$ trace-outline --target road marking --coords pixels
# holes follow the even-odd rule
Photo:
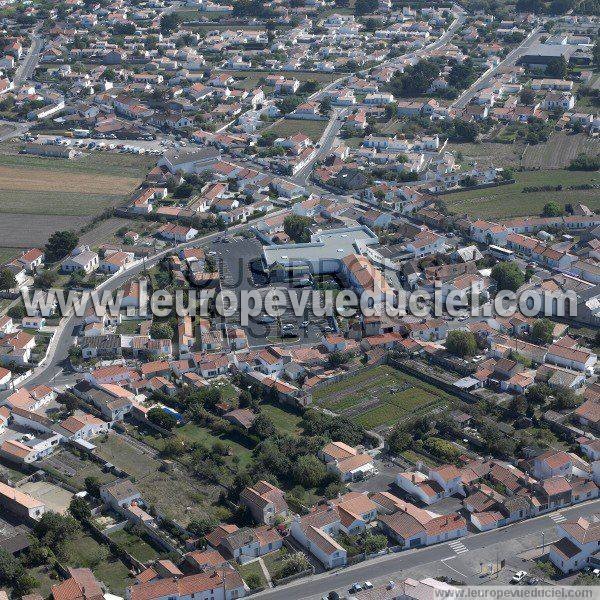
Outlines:
[[[560,523],[566,521],[567,519],[563,514],[558,513],[550,515],[550,518],[556,523]]]
[[[468,552],[468,549],[461,541],[457,540],[456,541],[450,542],[449,545],[453,551],[457,554],[460,554]]]

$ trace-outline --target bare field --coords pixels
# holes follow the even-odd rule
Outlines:
[[[522,164],[523,168],[560,169],[568,166],[573,158],[582,153],[595,155],[600,152],[600,140],[596,138],[591,138],[584,134],[573,135],[562,132],[556,132],[550,138],[547,143],[527,147],[524,152]]]
[[[476,162],[480,166],[513,167],[519,166],[524,146],[520,144],[507,144],[488,142],[476,143],[456,143],[448,144],[448,149],[452,151],[461,153],[462,157],[460,161],[463,165]]]
[[[68,171],[28,168],[24,164],[22,168],[5,166],[0,165],[0,190],[43,192],[60,192],[104,195],[108,192],[112,195],[124,194],[130,191],[139,183],[139,179],[135,178],[110,175],[80,173]]]
[[[19,154],[20,145],[7,143],[1,146],[0,161],[0,240],[4,248],[24,248],[43,245],[54,231],[68,229],[78,231],[95,216],[110,207],[120,204],[128,193],[136,187],[154,162],[153,158],[98,153],[73,160],[36,157]],[[110,236],[119,226],[110,231],[112,224],[100,229],[100,234]]]

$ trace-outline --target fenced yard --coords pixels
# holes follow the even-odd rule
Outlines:
[[[426,414],[450,402],[451,396],[424,382],[396,370],[388,366],[383,365],[360,372],[354,376],[313,391],[313,401],[327,409],[352,419],[367,429],[376,429],[394,425],[397,422],[410,417]]]

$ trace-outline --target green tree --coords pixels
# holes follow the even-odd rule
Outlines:
[[[525,281],[525,276],[516,263],[512,262],[502,262],[497,264],[492,268],[491,275],[492,279],[496,282],[498,291],[507,290],[516,291]]]
[[[523,89],[520,94],[520,99],[522,104],[527,105],[532,105],[535,99],[535,92],[530,88],[523,88]]]
[[[52,270],[47,269],[39,273],[38,273],[34,279],[34,287],[41,289],[48,289],[53,286],[56,281],[58,277],[57,273]]]
[[[7,291],[14,288],[17,284],[16,279],[12,271],[7,268],[3,268],[5,269],[0,270],[0,290]]]
[[[574,158],[571,162],[569,166],[569,170],[586,171],[593,171],[600,170],[600,154],[596,156],[590,156],[585,154],[581,154]]]
[[[256,572],[252,572],[244,579],[250,590],[255,590],[259,588],[263,587],[263,580],[261,576]]]
[[[544,205],[542,215],[545,217],[554,217],[562,215],[563,211],[557,203],[552,201],[547,203]]]
[[[300,485],[307,489],[316,487],[323,481],[327,474],[325,466],[316,456],[310,455],[306,455],[299,458],[293,468],[293,476],[295,481]]]
[[[354,12],[355,16],[362,16],[372,14],[377,10],[378,6],[378,0],[356,0]]]
[[[544,384],[534,384],[528,388],[526,392],[526,396],[528,401],[533,404],[540,405],[545,403],[547,398],[551,395],[552,391],[548,385]]]
[[[187,528],[190,532],[197,536],[201,538],[215,529],[219,525],[218,520],[213,517],[207,516],[201,517],[195,519],[190,522]]]
[[[367,533],[364,539],[364,550],[366,554],[372,554],[384,550],[387,546],[387,539],[385,535]]]
[[[28,572],[23,572],[13,583],[13,597],[21,597],[29,594],[33,591],[39,586],[39,582],[36,577],[32,574]]]
[[[84,483],[86,491],[92,496],[99,497],[100,493],[100,482],[98,478],[94,476],[89,476],[85,478]]]
[[[562,79],[566,78],[568,71],[568,65],[564,57],[560,56],[552,59],[548,63],[546,68],[545,73],[547,77]]]
[[[328,362],[331,367],[336,368],[344,364],[348,363],[351,357],[350,353],[345,353],[337,350],[332,352],[328,355]]]
[[[298,552],[283,559],[280,566],[275,575],[275,579],[281,579],[304,571],[310,568],[310,566],[306,557],[302,552]]]
[[[553,407],[559,410],[572,409],[577,407],[581,402],[580,398],[575,393],[572,389],[564,386],[556,386],[553,393],[554,397]]]
[[[73,517],[79,521],[85,521],[91,517],[91,511],[89,506],[85,499],[80,497],[74,496],[71,501],[69,507],[69,511]]]
[[[593,49],[593,59],[596,69],[599,70],[600,68],[600,36],[598,36],[594,44]]]
[[[45,246],[44,254],[47,262],[56,262],[62,259],[66,256],[77,246],[79,239],[75,233],[71,231],[57,231],[51,235]]]
[[[331,101],[329,98],[325,98],[320,102],[319,107],[319,111],[322,115],[327,116],[331,115],[330,114],[332,109],[331,105]]]
[[[53,548],[73,539],[79,530],[79,526],[77,522],[73,517],[66,515],[64,516],[58,513],[49,511],[43,514],[40,520],[34,526],[34,531],[38,538],[46,545]]]
[[[159,407],[154,407],[148,411],[147,417],[149,421],[165,429],[170,430],[177,425],[177,420],[175,417]]]
[[[0,584],[5,585],[12,585],[24,572],[24,568],[18,559],[4,549],[0,549]]]
[[[174,335],[174,331],[172,327],[166,322],[153,322],[153,323],[150,329],[150,336],[154,339],[167,339],[171,340]]]
[[[309,228],[312,222],[312,220],[308,217],[296,215],[290,215],[285,217],[283,225],[285,233],[293,240],[297,243],[304,243],[310,241],[310,233]]]
[[[184,443],[181,439],[177,438],[170,438],[165,441],[161,451],[161,455],[165,457],[173,458],[182,456],[186,451],[186,447]]]
[[[446,349],[452,354],[462,358],[475,355],[477,351],[477,343],[473,332],[458,330],[449,331],[445,344]]]
[[[179,16],[175,13],[166,13],[168,14],[163,14],[160,20],[160,29],[163,34],[169,34],[173,32],[178,26],[179,20]]]
[[[394,454],[399,454],[408,448],[412,442],[412,436],[400,425],[396,425],[389,433],[386,440],[389,450]]]
[[[452,127],[449,132],[449,136],[452,141],[469,142],[475,142],[479,134],[479,126],[474,122],[468,122],[461,119],[454,120],[454,122]]]
[[[251,432],[261,439],[265,439],[275,434],[276,430],[274,423],[268,415],[261,413],[256,418],[253,423],[251,428]]]
[[[529,408],[529,405],[526,398],[523,396],[516,396],[512,403],[512,407],[513,411],[519,415],[526,415]]]
[[[533,339],[537,342],[547,344],[551,343],[553,338],[552,334],[554,330],[554,323],[548,319],[545,318],[541,319],[537,319],[534,323],[531,329],[531,335]]]

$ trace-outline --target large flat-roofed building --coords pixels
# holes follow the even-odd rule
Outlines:
[[[543,69],[556,58],[563,57],[569,63],[586,65],[590,64],[592,60],[592,56],[588,47],[557,44],[537,44],[529,48],[525,54],[519,59],[518,64],[534,68]]]
[[[271,272],[272,277],[278,278],[277,270],[281,271],[279,278],[284,278],[291,271],[303,270],[315,274],[337,273],[342,268],[342,260],[348,255],[361,253],[362,249],[366,246],[378,243],[378,238],[375,233],[365,226],[342,228],[329,230],[316,233],[311,236],[311,242],[298,244],[287,244],[263,247],[263,261],[265,268]]]

